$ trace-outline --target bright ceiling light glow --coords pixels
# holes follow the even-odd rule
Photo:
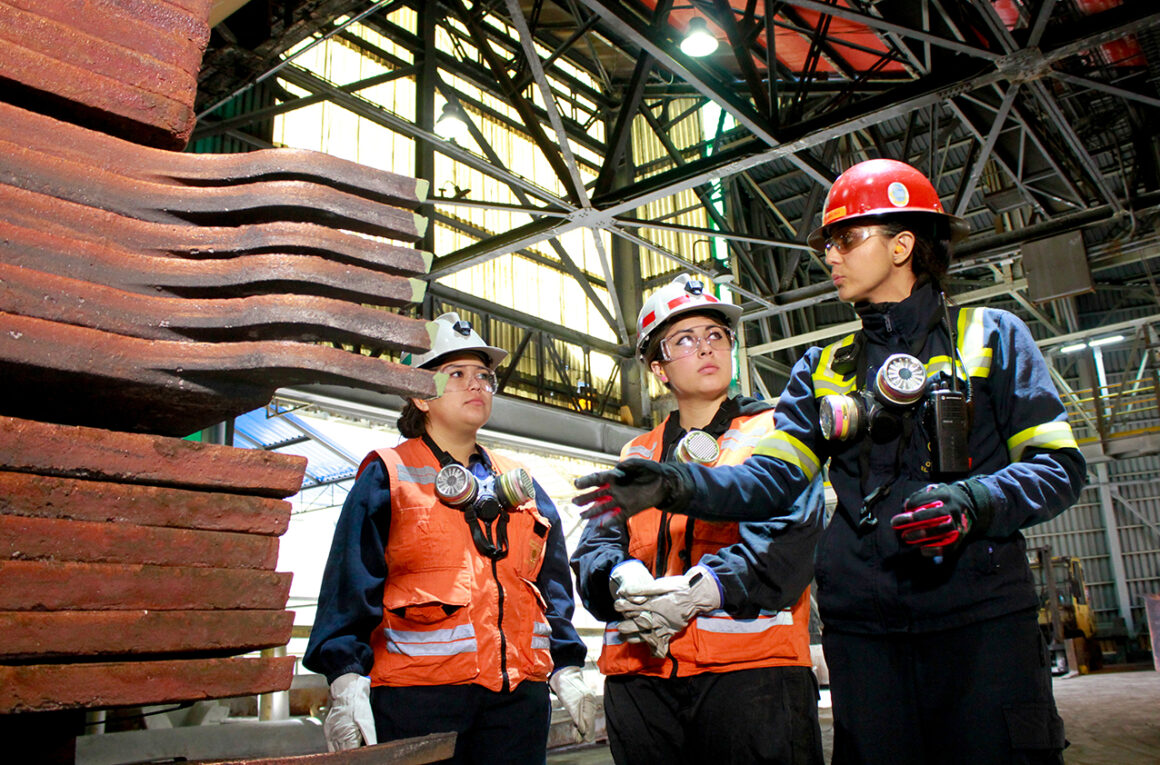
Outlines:
[[[1063,346],[1060,350],[1060,352],[1065,354],[1074,353],[1085,349],[1088,347],[1088,343],[1079,343],[1077,344]]]
[[[1095,339],[1088,342],[1088,347],[1097,347],[1123,341],[1125,337],[1122,335],[1116,335]]]
[[[714,52],[718,46],[718,41],[709,31],[705,20],[699,16],[691,19],[686,35],[680,45],[682,52],[691,57],[704,57]]]
[[[450,103],[446,103],[443,107],[441,114],[435,123],[435,133],[444,139],[461,141],[470,134],[467,125],[457,109],[453,107]]]

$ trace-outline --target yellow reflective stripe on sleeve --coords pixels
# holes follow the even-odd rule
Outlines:
[[[820,469],[820,463],[816,455],[798,439],[781,431],[775,431],[760,441],[754,450],[754,454],[774,457],[799,468],[806,474],[807,479],[812,480],[818,473]]]
[[[1064,420],[1060,422],[1051,422],[1025,429],[1008,439],[1007,445],[1011,462],[1019,462],[1026,449],[1033,447],[1050,450],[1068,448],[1078,448],[1070,424]]]
[[[993,351],[985,345],[984,324],[984,308],[962,308],[958,318],[958,347],[962,357],[961,361],[970,377],[989,377],[992,361]]]
[[[854,390],[856,381],[854,376],[844,377],[830,370],[834,353],[839,349],[849,345],[854,341],[855,335],[851,334],[842,339],[825,347],[820,355],[818,365],[812,376],[815,390],[815,397],[819,398],[826,395],[840,395],[849,393]]]

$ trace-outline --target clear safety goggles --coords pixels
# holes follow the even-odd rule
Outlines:
[[[686,329],[668,336],[661,340],[661,348],[664,360],[671,361],[697,354],[703,344],[712,350],[724,352],[732,350],[735,344],[735,335],[729,328],[718,325],[706,325]]]
[[[846,255],[871,237],[877,235],[885,235],[885,233],[875,226],[851,226],[834,231],[825,241],[823,247],[823,252],[827,254],[832,250],[841,255]]]
[[[439,372],[449,376],[444,391],[449,392],[457,392],[469,390],[474,388],[491,393],[495,393],[498,387],[498,380],[494,372],[478,365],[462,364],[449,364],[439,368]]]

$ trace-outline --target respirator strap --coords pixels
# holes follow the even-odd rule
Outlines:
[[[485,524],[477,515],[473,506],[469,504],[461,510],[463,517],[468,526],[474,544],[479,553],[493,560],[505,558],[509,551],[507,533],[508,511],[502,508],[494,523],[495,534],[493,539],[491,528],[493,524]],[[450,464],[460,464],[450,454],[437,445],[425,432],[421,438],[439,462],[442,468]],[[490,465],[485,461],[490,473],[494,473]]]
[[[908,407],[901,415],[902,427],[898,437],[893,467],[889,478],[872,491],[867,491],[870,473],[870,455],[874,445],[868,434],[863,437],[859,453],[859,479],[863,500],[855,526],[859,534],[868,533],[877,526],[878,520],[873,514],[873,508],[878,502],[887,497],[900,474],[902,451],[912,436],[914,421],[914,407]],[[922,351],[931,333],[943,320],[943,310],[934,313],[924,329],[909,346],[910,355],[922,361],[918,354]],[[868,370],[868,362],[864,345],[858,348],[856,385],[860,390],[864,388]]]

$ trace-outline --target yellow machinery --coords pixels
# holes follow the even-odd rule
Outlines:
[[[1086,672],[1089,667],[1089,659],[1099,662],[1101,657],[1099,649],[1089,651],[1089,640],[1093,647],[1096,626],[1088,596],[1080,560],[1070,556],[1052,556],[1050,546],[1030,549],[1030,561],[1040,598],[1039,622],[1053,654],[1053,674],[1063,674],[1069,671]]]

